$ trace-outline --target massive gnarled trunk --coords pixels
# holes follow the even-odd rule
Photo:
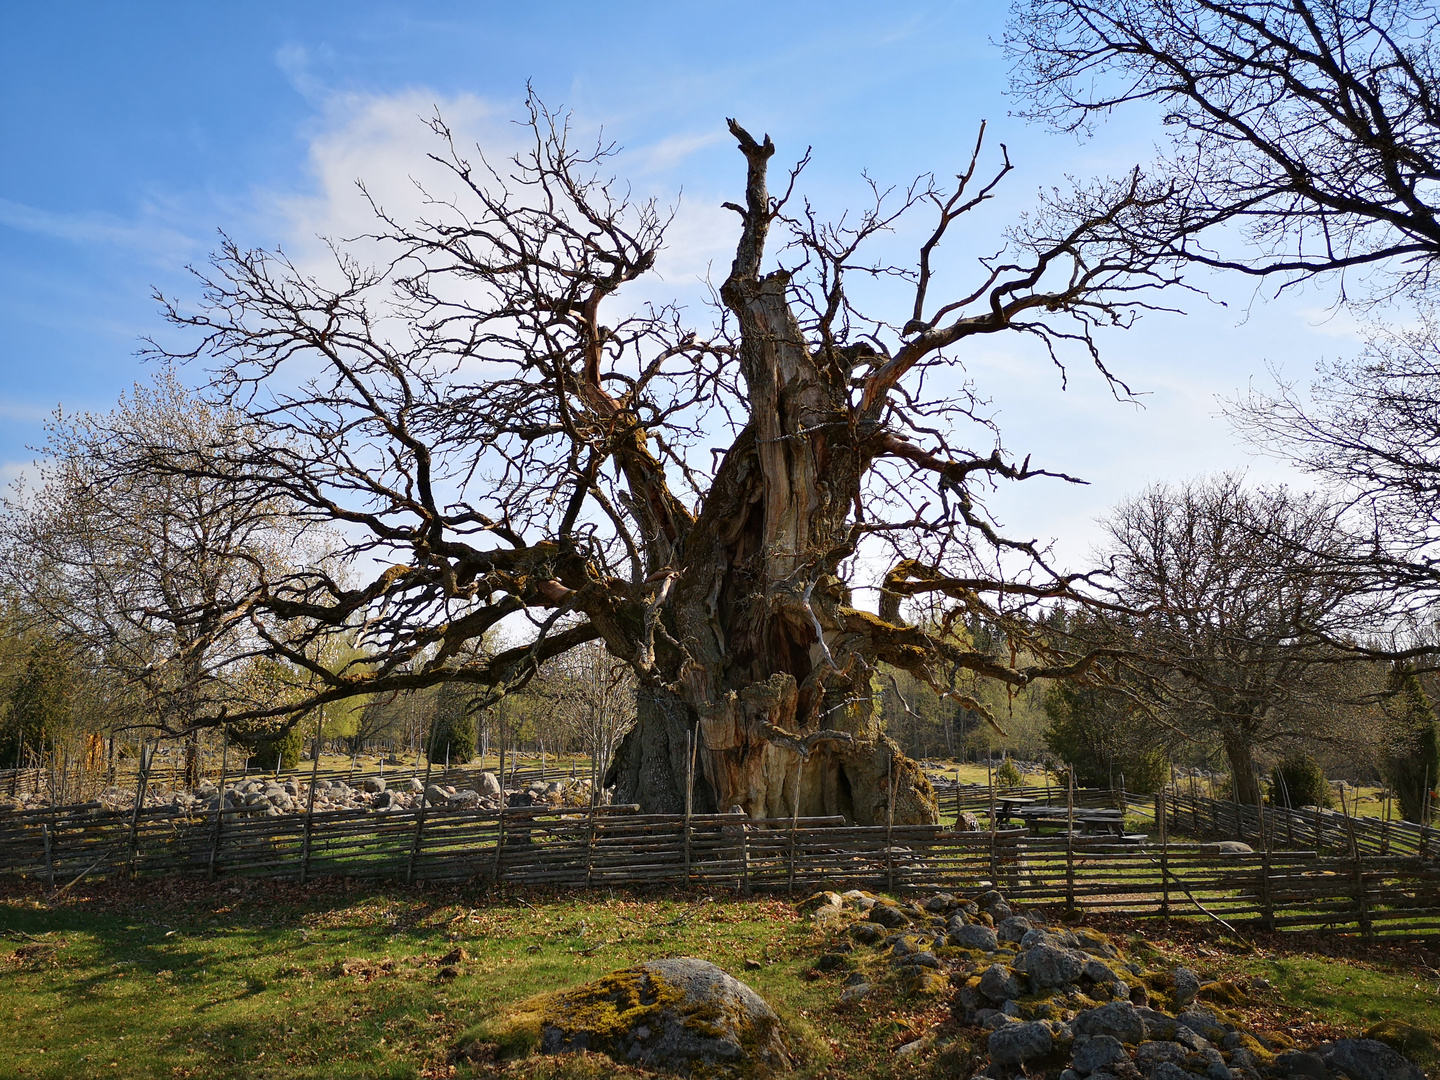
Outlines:
[[[656,641],[657,665],[674,664],[665,686],[647,687],[640,697],[637,725],[619,748],[609,774],[618,802],[634,801],[655,811],[683,807],[688,732],[698,739],[694,804],[699,810],[724,811],[739,805],[752,817],[835,814],[863,823],[936,821],[937,809],[932,788],[920,769],[880,732],[873,688],[875,651],[867,633],[873,618],[849,607],[849,591],[833,571],[853,547],[850,529],[861,478],[873,458],[878,426],[856,426],[847,369],[808,345],[787,298],[788,277],[782,270],[761,277],[760,265],[772,212],[764,175],[773,144],[760,145],[736,128],[749,164],[743,235],[722,297],[740,323],[740,361],[748,392],[749,420],[722,462],[704,508],[664,569],[674,575]]]

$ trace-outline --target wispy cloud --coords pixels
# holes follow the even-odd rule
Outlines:
[[[0,225],[23,232],[77,243],[110,245],[136,251],[171,264],[191,254],[200,246],[194,238],[172,227],[156,222],[127,220],[113,215],[94,213],[63,213],[44,210],[0,197]]]
[[[54,410],[54,406],[44,407],[28,403],[17,402],[0,399],[0,419],[9,420],[22,423],[39,423],[49,418]]]

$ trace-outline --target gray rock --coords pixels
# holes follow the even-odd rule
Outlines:
[[[839,997],[840,1004],[850,1006],[857,1004],[866,998],[871,992],[872,988],[869,982],[860,982],[848,986],[842,991]]]
[[[1208,1040],[1187,1026],[1177,1025],[1177,1030],[1172,1037],[1174,1041],[1194,1052],[1213,1052],[1212,1045]]]
[[[947,936],[948,943],[954,946],[981,950],[987,952],[995,952],[998,948],[998,940],[996,931],[980,924],[965,924],[957,927],[952,925]]]
[[[462,789],[449,796],[449,806],[453,808],[474,808],[479,806],[482,797],[478,792],[471,789]]]
[[[1001,1065],[1019,1065],[1049,1053],[1053,1044],[1053,1036],[1048,1026],[1041,1022],[1033,1022],[1008,1024],[993,1031],[988,1038],[987,1047],[992,1062]]]
[[[377,777],[365,777],[360,782],[360,790],[368,793],[377,794],[386,790],[386,783],[383,778]]]
[[[1124,1043],[1138,1043],[1145,1039],[1145,1023],[1129,1001],[1112,1001],[1102,1006],[1078,1013],[1071,1024],[1077,1040],[1082,1035],[1096,1036],[1109,1035]]]
[[[1109,1035],[1100,1035],[1076,1040],[1073,1053],[1073,1067],[1078,1073],[1089,1074],[1113,1064],[1124,1062],[1128,1063],[1130,1058],[1120,1041]]]
[[[1159,1064],[1151,1074],[1151,1080],[1197,1080],[1200,1074],[1193,1073],[1174,1063],[1167,1061]]]
[[[937,957],[931,951],[921,951],[906,957],[906,963],[909,965],[934,969],[940,969],[941,965]]]
[[[1006,1000],[1001,1008],[1001,1012],[1005,1015],[1014,1019],[1018,1019],[1021,1015],[1021,1009],[1018,1001],[1012,1000]]]
[[[1146,1037],[1153,1040],[1170,1040],[1174,1038],[1179,1026],[1175,1019],[1148,1007],[1137,1007],[1136,1012],[1141,1018],[1145,1026]]]
[[[439,785],[432,784],[424,790],[425,799],[433,806],[443,806],[447,804],[449,799],[449,794],[442,789]]]
[[[1031,982],[1037,990],[1058,987],[1072,982],[1079,978],[1084,968],[1084,958],[1082,954],[1047,943],[1041,943],[1021,953],[1016,962],[1015,967],[1029,976]]]
[[[1216,1062],[1212,1061],[1209,1065],[1205,1074],[1209,1080],[1233,1080],[1232,1071],[1229,1066],[1222,1061]]]
[[[394,793],[389,791],[385,791],[376,795],[371,805],[378,809],[387,809],[396,805],[396,799]]]
[[[722,1076],[768,1076],[789,1070],[791,1062],[778,1016],[758,994],[714,965],[692,957],[651,961],[550,996],[545,1009],[547,1020],[541,1031],[539,1050],[545,1053],[600,1051],[620,1062],[651,1069]],[[603,1004],[606,1013],[618,1010],[628,1017],[624,1028],[617,1032],[596,1030],[586,1022]]]
[[[1249,845],[1239,841],[1228,840],[1201,845],[1201,851],[1210,854],[1236,855],[1253,853],[1253,848]]]
[[[1308,1077],[1317,1080],[1326,1080],[1327,1072],[1325,1061],[1316,1054],[1294,1051],[1278,1054],[1275,1058],[1275,1066],[1293,1077]]]
[[[483,796],[490,798],[500,797],[501,793],[500,785],[494,773],[486,771],[480,774],[476,780],[476,790]]]
[[[1011,918],[1013,914],[1011,907],[1002,900],[989,908],[987,912],[997,924],[1002,922]]]
[[[1200,1008],[1190,1008],[1178,1014],[1175,1019],[1178,1025],[1189,1028],[1193,1031],[1213,1041],[1220,1041],[1227,1031],[1234,1030],[1233,1026],[1220,1020],[1212,1011]]]
[[[1107,941],[1082,929],[1075,932],[1077,941],[1077,946],[1087,952],[1108,959],[1117,959],[1119,955],[1118,951]]]
[[[1018,916],[1014,916],[996,923],[995,934],[1000,941],[1019,942],[1034,928],[1028,919]]]
[[[1097,983],[1109,984],[1118,981],[1118,977],[1112,969],[1102,960],[1091,957],[1085,961],[1082,974],[1086,977]]]
[[[885,904],[878,904],[869,912],[869,920],[887,928],[896,929],[909,925],[910,919],[897,906]]]
[[[1020,979],[1005,965],[996,963],[988,967],[981,977],[979,987],[982,994],[993,1001],[1013,1000],[1022,996],[1025,989]]]
[[[875,945],[881,942],[885,935],[883,927],[873,922],[866,921],[853,924],[849,931],[850,937],[861,944]]]
[[[1324,1063],[1333,1071],[1338,1072],[1352,1080],[1423,1080],[1422,1072],[1398,1052],[1384,1043],[1370,1039],[1344,1039],[1336,1042],[1323,1054]]]
[[[1200,986],[1200,981],[1195,972],[1186,967],[1177,967],[1172,972],[1175,1005],[1179,1008],[1183,1008],[1196,1000]]]
[[[1142,1073],[1149,1075],[1161,1064],[1167,1062],[1183,1066],[1189,1055],[1189,1051],[1177,1042],[1155,1040],[1140,1043],[1136,1050],[1134,1061],[1136,1066]]]
[[[396,789],[413,794],[419,794],[423,792],[424,788],[420,780],[413,777],[399,783]]]

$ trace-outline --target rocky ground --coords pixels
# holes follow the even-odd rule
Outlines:
[[[1389,1045],[1376,1039],[1352,1038],[1301,1048],[1283,1032],[1250,1030],[1225,1007],[1243,1002],[1246,990],[1228,982],[1202,982],[1191,969],[1148,970],[1128,960],[1107,936],[1093,931],[1042,925],[1015,913],[999,892],[989,890],[969,900],[943,892],[910,904],[855,891],[817,894],[801,906],[822,926],[845,930],[846,942],[817,960],[814,972],[849,972],[839,992],[839,1004],[853,1006],[876,994],[951,995],[953,1022],[942,1030],[903,1046],[900,1055],[942,1052],[952,1043],[980,1048],[983,1067],[975,1074],[995,1080],[1045,1073],[1066,1080],[1422,1080],[1425,1074]]]

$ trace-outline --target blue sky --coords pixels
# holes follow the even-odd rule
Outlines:
[[[418,117],[438,107],[463,135],[503,149],[530,82],[547,103],[571,109],[581,132],[603,131],[626,148],[615,166],[644,194],[683,198],[661,287],[693,298],[706,263],[726,258],[735,220],[717,205],[740,195],[741,161],[723,127],[727,115],[776,138],[781,160],[815,149],[802,189],[823,207],[837,210],[860,193],[859,173],[900,184],[923,170],[950,175],[964,166],[980,119],[989,120],[992,143],[1007,143],[1018,168],[951,265],[964,268],[1045,187],[1076,177],[1118,172],[1151,157],[1158,129],[1138,113],[1085,144],[1010,119],[1004,61],[991,41],[1001,33],[1004,5],[979,3],[576,4],[452,3],[9,3],[0,5],[0,416],[0,476],[13,477],[30,459],[50,409],[104,409],[145,370],[134,356],[143,335],[163,333],[150,290],[194,298],[184,266],[204,259],[221,228],[247,246],[282,246],[303,259],[317,256],[316,234],[345,235],[364,226],[352,181],[362,177],[387,199],[403,202],[428,145]],[[1192,301],[1186,317],[1162,316],[1104,342],[1108,362],[1143,395],[1144,408],[1118,403],[1078,358],[1066,391],[1046,359],[1024,342],[986,342],[964,358],[968,375],[993,399],[1007,447],[1094,482],[1086,489],[1032,486],[996,497],[997,514],[1018,533],[1059,540],[1067,556],[1083,555],[1098,513],[1152,480],[1248,464],[1261,479],[1282,475],[1270,462],[1254,464],[1217,415],[1216,395],[1234,394],[1273,362],[1304,383],[1315,360],[1354,352],[1348,323],[1323,318],[1324,294],[1297,295],[1241,313],[1252,296],[1237,283],[1219,282],[1227,307]]]

